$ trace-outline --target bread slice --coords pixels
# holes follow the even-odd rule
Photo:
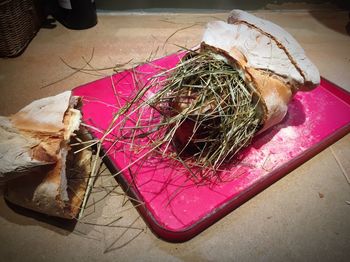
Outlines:
[[[270,22],[257,17],[240,10],[233,10],[228,19],[228,23],[221,21],[216,21],[208,23],[206,30],[203,36],[201,47],[202,50],[209,50],[215,54],[218,59],[222,59],[237,69],[245,81],[257,94],[259,103],[258,110],[262,116],[262,125],[261,132],[282,121],[286,114],[288,109],[288,104],[294,93],[299,90],[308,91],[318,86],[320,81],[320,76],[316,67],[306,56],[304,51],[294,38],[290,34],[280,27]]]

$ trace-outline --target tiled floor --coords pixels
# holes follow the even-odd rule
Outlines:
[[[148,230],[142,220],[137,218],[137,212],[128,204],[122,207],[123,197],[111,196],[99,202],[91,216],[92,221],[101,223],[107,218],[123,216],[118,222],[108,227],[79,224],[75,226],[40,216],[8,206],[1,196],[0,203],[0,250],[3,261],[63,261],[129,261],[195,261],[270,260],[343,261],[350,257],[350,185],[346,178],[350,178],[350,136],[348,135],[316,156],[188,242],[180,244],[171,244],[158,239]],[[95,68],[110,66],[128,61],[133,58],[135,62],[147,59],[153,51],[157,50],[156,58],[177,49],[172,43],[190,47],[198,44],[206,22],[215,19],[224,19],[226,14],[207,14],[173,14],[100,16],[98,26],[85,31],[70,31],[59,25],[54,29],[41,29],[24,54],[17,58],[0,60],[0,115],[11,114],[34,99],[55,94],[101,77],[77,73],[66,65],[60,59],[75,67],[81,67],[93,52],[91,63]],[[309,56],[320,69],[321,75],[350,91],[350,39],[345,30],[348,19],[348,12],[278,12],[260,11],[257,15],[272,20],[285,28],[297,38]],[[127,231],[122,227],[133,224]],[[127,211],[117,213],[120,208]],[[177,33],[169,38],[178,29]]]

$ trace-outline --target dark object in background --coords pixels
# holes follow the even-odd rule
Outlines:
[[[66,27],[72,29],[78,29],[76,30],[91,28],[97,24],[97,19],[95,1],[93,0],[56,0],[54,5],[52,7],[52,15],[62,24]]]
[[[0,0],[0,57],[12,57],[20,55],[22,53],[39,30],[43,16],[42,15],[40,0]]]

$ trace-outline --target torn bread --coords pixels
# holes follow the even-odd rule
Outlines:
[[[79,98],[72,96],[71,92],[67,91],[58,95],[37,100],[28,105],[12,116],[0,118],[0,152],[1,156],[0,163],[1,178],[8,181],[5,196],[10,202],[50,215],[73,219],[77,214],[86,189],[86,185],[90,170],[91,151],[83,150],[78,154],[74,155],[70,145],[71,141],[75,139],[76,133],[80,129],[81,114],[79,108]]]
[[[87,185],[87,179],[90,175],[91,151],[84,150],[75,155],[72,151],[60,153],[64,156],[67,154],[66,162],[63,157],[55,164],[53,168],[49,167],[44,167],[31,171],[28,175],[19,177],[15,179],[8,181],[5,193],[5,198],[9,201],[20,206],[45,214],[58,217],[73,219],[78,216]]]
[[[58,161],[60,148],[68,142],[73,132],[79,128],[81,115],[79,110],[73,108],[78,104],[77,98],[71,96],[71,92],[67,91],[58,95],[37,100],[28,105],[15,114],[9,117],[0,117],[0,179],[10,179],[20,175],[25,174],[33,168],[44,165],[53,165]]]
[[[245,81],[257,94],[259,102],[259,110],[262,115],[262,125],[261,132],[278,123],[285,117],[288,109],[288,104],[294,93],[300,90],[306,91],[311,90],[319,85],[320,79],[319,73],[315,65],[307,58],[303,49],[291,35],[279,26],[240,10],[232,10],[228,19],[228,23],[221,21],[216,21],[208,23],[207,27],[202,40],[201,49],[211,50],[219,59],[223,59],[237,69]]]

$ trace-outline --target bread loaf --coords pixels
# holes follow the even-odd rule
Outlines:
[[[280,27],[269,21],[262,19],[240,10],[233,10],[230,14],[227,23],[222,21],[215,21],[208,24],[202,40],[201,49],[210,50],[217,55],[218,59],[222,59],[226,61],[238,70],[246,83],[250,85],[252,89],[256,90],[259,102],[259,109],[263,117],[261,132],[278,123],[283,119],[287,112],[287,105],[294,93],[300,90],[305,91],[311,90],[319,85],[320,77],[318,70],[314,64],[307,58],[303,49],[298,43],[290,34]]]

